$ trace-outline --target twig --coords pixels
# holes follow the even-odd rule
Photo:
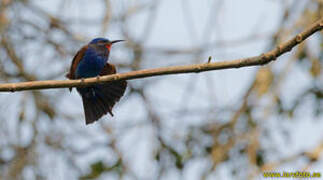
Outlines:
[[[276,58],[289,51],[294,47],[316,32],[323,29],[323,18],[322,18],[301,33],[300,33],[290,40],[278,46],[272,50],[266,53],[256,56],[252,57],[220,62],[206,63],[199,64],[178,66],[166,67],[134,71],[130,72],[111,75],[106,76],[102,76],[99,80],[95,77],[82,80],[55,80],[39,81],[35,81],[16,83],[10,83],[0,84],[0,92],[11,92],[27,90],[32,90],[47,89],[58,88],[79,87],[91,85],[104,82],[108,82],[120,80],[126,80],[143,78],[155,76],[167,75],[171,74],[190,73],[197,73],[207,71],[223,69],[236,68],[250,66],[263,65],[275,60]]]

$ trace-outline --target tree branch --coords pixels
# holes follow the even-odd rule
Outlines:
[[[228,61],[208,63],[200,64],[177,66],[156,68],[152,69],[141,70],[124,73],[116,74],[105,76],[98,78],[97,77],[84,79],[85,80],[55,80],[39,81],[35,81],[16,83],[10,83],[0,84],[0,92],[11,92],[27,90],[32,90],[47,89],[58,88],[79,87],[91,85],[104,82],[108,82],[120,80],[126,80],[143,78],[155,76],[174,74],[187,73],[197,73],[207,71],[223,69],[236,68],[250,66],[263,65],[275,60],[276,58],[289,51],[294,47],[316,32],[323,29],[323,18],[322,18],[301,33],[300,33],[290,40],[278,46],[272,50],[266,53],[256,56],[247,58],[239,59]]]

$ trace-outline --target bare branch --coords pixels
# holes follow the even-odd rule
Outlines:
[[[0,85],[0,92],[10,92],[28,90],[50,89],[55,88],[81,87],[100,83],[121,80],[126,80],[143,78],[155,76],[174,74],[200,72],[223,69],[236,68],[250,66],[263,65],[275,60],[276,58],[289,51],[294,47],[316,32],[323,29],[323,18],[322,18],[301,33],[300,33],[290,40],[278,46],[272,50],[266,53],[262,54],[258,56],[227,61],[209,63],[189,65],[166,67],[134,71],[130,72],[104,76],[100,78],[89,78],[82,80],[57,80],[39,81],[35,81],[16,83],[6,83]]]

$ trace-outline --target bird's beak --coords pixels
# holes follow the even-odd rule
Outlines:
[[[111,45],[112,44],[120,42],[124,41],[126,40],[113,40],[115,41],[111,41]]]

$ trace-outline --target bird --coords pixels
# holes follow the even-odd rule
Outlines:
[[[92,77],[97,77],[116,73],[116,69],[115,65],[108,63],[109,55],[113,44],[124,41],[125,40],[117,40],[111,41],[106,38],[99,37],[92,40],[86,45],[84,46],[77,52],[72,61],[69,71],[65,76],[69,79],[80,79]],[[108,113],[113,117],[112,108],[120,99],[123,96],[127,86],[127,82],[123,80],[116,81],[81,87],[76,88],[82,99],[83,106],[85,117],[85,121],[86,125],[87,125],[99,120],[101,117]],[[70,92],[72,91],[72,88],[69,88]]]

